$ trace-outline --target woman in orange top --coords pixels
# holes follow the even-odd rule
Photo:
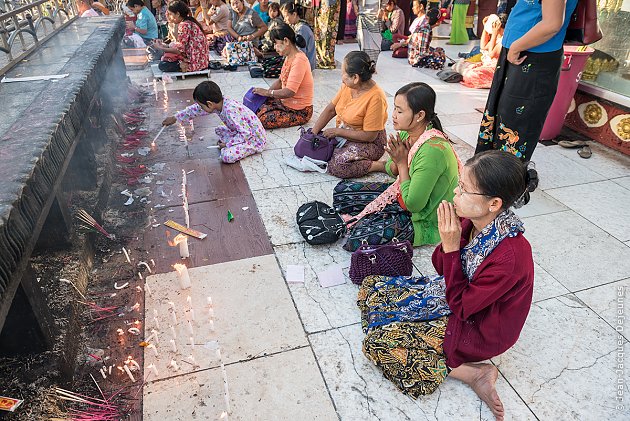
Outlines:
[[[257,114],[265,129],[284,128],[306,124],[312,117],[313,109],[314,84],[309,59],[299,48],[303,48],[307,44],[301,35],[296,35],[292,28],[284,23],[270,31],[270,38],[274,43],[274,47],[277,53],[285,58],[281,71],[280,78],[273,83],[269,89],[259,88],[254,89],[255,93],[269,98],[258,110]]]
[[[343,147],[335,149],[332,157],[328,164],[328,173],[340,178],[354,178],[363,176],[370,172],[385,170],[383,164],[377,161],[384,154],[386,141],[385,124],[387,120],[387,105],[385,93],[372,79],[372,75],[375,71],[375,64],[364,51],[354,51],[347,54],[342,66],[342,86],[333,100],[323,111],[312,129],[313,133],[319,133],[336,115],[336,128],[323,129],[323,134],[328,137],[339,137],[345,139],[346,143]]]

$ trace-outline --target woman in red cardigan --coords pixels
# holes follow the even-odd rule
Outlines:
[[[404,392],[414,397],[432,393],[448,375],[468,384],[491,409],[497,420],[503,420],[504,408],[494,386],[499,373],[494,365],[480,362],[501,354],[515,344],[523,327],[532,302],[534,271],[531,247],[523,235],[524,229],[521,221],[510,209],[527,203],[538,182],[536,171],[528,168],[514,155],[500,151],[490,151],[476,155],[468,161],[461,172],[459,185],[455,190],[454,203],[443,202],[438,209],[438,227],[442,242],[433,253],[432,261],[439,277],[367,277],[360,288],[358,304],[362,311],[363,326],[367,334],[363,344],[364,353]]]

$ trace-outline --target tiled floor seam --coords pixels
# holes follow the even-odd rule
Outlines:
[[[509,386],[523,403],[528,409],[532,415],[536,418],[536,420],[540,421],[540,419],[537,415],[524,399],[518,391],[501,371],[499,367],[497,367],[499,374],[503,379]],[[492,364],[496,366],[493,361],[493,363]],[[481,416],[480,419],[481,421]]]
[[[307,333],[304,322],[295,302],[295,300],[292,294],[287,281],[280,262],[274,249],[274,257],[276,258],[276,262],[284,279],[285,283],[287,289],[291,298],[294,308],[299,319],[306,337],[310,349],[327,392],[330,400],[336,413],[339,420],[342,421],[338,411],[336,403],[333,397],[318,359],[316,355],[309,337],[309,333]]]

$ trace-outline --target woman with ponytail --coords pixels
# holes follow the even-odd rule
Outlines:
[[[473,156],[463,168],[452,203],[445,201],[438,204],[437,215],[438,230],[441,241],[432,255],[432,263],[438,275],[424,278],[370,276],[365,278],[359,292],[358,305],[361,309],[364,332],[363,350],[368,358],[383,370],[384,374],[405,393],[414,398],[433,393],[446,378],[450,377],[466,383],[490,409],[497,420],[503,420],[506,414],[495,385],[499,373],[494,365],[482,362],[502,354],[515,344],[520,335],[532,303],[534,268],[531,246],[524,236],[523,222],[509,208],[525,205],[538,183],[537,173],[513,155],[500,151],[488,151]],[[404,359],[395,357],[404,354]]]
[[[287,128],[306,124],[312,118],[313,108],[314,84],[309,61],[305,54],[299,49],[306,46],[305,40],[300,35],[296,35],[292,28],[286,24],[281,24],[270,31],[270,38],[274,43],[274,48],[279,55],[285,57],[280,74],[280,78],[273,83],[269,89],[255,88],[253,92],[268,98],[258,110],[257,114],[265,129]]]
[[[339,209],[350,230],[344,249],[354,251],[365,241],[373,245],[385,244],[396,238],[401,241],[408,240],[415,246],[438,243],[440,239],[438,231],[437,209],[442,200],[451,200],[458,181],[458,170],[459,160],[449,141],[434,110],[437,95],[426,83],[416,82],[404,86],[397,91],[394,102],[393,124],[398,133],[389,137],[387,149],[390,158],[385,164],[378,162],[389,175],[397,178],[395,183],[362,183],[343,181],[335,187],[335,200],[353,204],[352,209]],[[361,206],[366,206],[357,214]]]
[[[183,1],[175,0],[168,5],[167,13],[169,20],[177,25],[178,34],[177,38],[177,42],[173,42],[168,45],[159,40],[153,45],[157,49],[162,50],[164,54],[158,68],[164,72],[192,72],[207,69],[209,62],[209,49],[206,37],[200,24],[191,15],[190,9]]]

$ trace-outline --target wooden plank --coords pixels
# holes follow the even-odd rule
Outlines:
[[[214,201],[195,204],[190,206],[190,219],[192,228],[208,234],[204,240],[189,238],[189,248],[191,257],[184,260],[188,267],[202,266],[269,254],[273,252],[267,233],[258,212],[255,201],[251,195],[243,195]],[[182,260],[179,256],[178,248],[169,246],[167,242],[168,238],[173,238],[178,232],[162,225],[145,232],[143,244],[152,245],[148,255],[155,260],[156,264],[154,271],[161,273],[172,271],[171,265]],[[162,223],[169,219],[184,224],[183,208],[180,206],[176,208],[160,210],[155,216],[158,223]],[[228,209],[234,216],[233,222],[228,222],[227,215]]]

